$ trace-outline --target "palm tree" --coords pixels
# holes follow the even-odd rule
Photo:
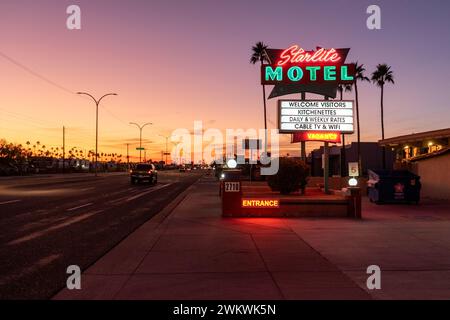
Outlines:
[[[361,169],[361,158],[360,137],[360,118],[359,105],[358,88],[357,83],[366,81],[369,82],[369,78],[364,75],[366,69],[364,68],[364,64],[359,65],[357,61],[355,64],[355,76],[354,81],[355,97],[356,107],[357,129],[357,156],[360,175],[362,173]]]
[[[260,41],[255,44],[252,48],[252,54],[250,59],[250,63],[255,64],[259,62],[262,66],[264,62],[269,62],[269,60],[266,51],[268,47],[269,46]],[[265,138],[265,153],[267,153],[267,125],[266,104],[266,100],[265,85],[262,85],[263,91],[264,118]]]
[[[342,134],[342,141],[341,160],[341,176],[347,176],[346,171],[346,159],[345,140],[345,134]],[[352,90],[352,85],[350,84],[344,84],[346,85],[339,84],[338,86],[338,90],[340,94],[340,100],[343,100],[343,92],[351,92]]]
[[[390,83],[394,84],[393,72],[391,69],[391,67],[386,64],[378,64],[375,71],[372,74],[371,81],[381,88],[381,119],[382,141],[385,137],[384,132],[384,104],[383,106],[384,100],[384,86],[386,83]],[[385,147],[382,147],[382,157],[383,169],[386,169],[386,160]]]

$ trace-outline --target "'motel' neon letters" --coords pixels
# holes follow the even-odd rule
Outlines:
[[[323,80],[326,82],[331,82],[338,81],[342,83],[355,80],[353,76],[349,74],[348,66],[342,65],[340,68],[339,77],[338,79],[337,70],[338,68],[335,66],[312,67],[312,66],[304,68],[307,74],[306,75],[308,81],[311,82],[317,81],[318,77],[317,74],[323,69]],[[265,67],[265,80],[270,81],[283,82],[283,67],[279,66],[275,67],[275,71],[272,66],[269,65]],[[305,73],[301,67],[297,66],[294,66],[287,69],[287,78],[292,82],[299,82],[305,77]]]

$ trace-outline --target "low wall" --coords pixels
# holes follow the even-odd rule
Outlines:
[[[329,188],[333,190],[341,190],[342,188],[346,188],[348,187],[348,183],[349,177],[329,177]],[[323,177],[308,177],[308,180],[307,187],[316,187],[320,185],[323,185],[324,181]],[[367,178],[362,177],[358,177],[358,187],[360,187],[362,196],[363,195],[367,195]]]
[[[355,202],[355,197],[345,195],[340,193],[324,194],[320,188],[316,187],[307,188],[304,195],[297,193],[286,195],[282,195],[278,192],[272,192],[265,182],[232,182],[239,183],[241,187],[232,189],[228,188],[222,188],[223,190],[230,189],[230,192],[222,191],[222,204],[223,216],[230,217],[355,217],[360,218],[360,206],[357,208],[359,200]],[[262,203],[268,200],[277,202],[277,206],[266,206],[257,204],[248,206],[243,202],[258,202]]]

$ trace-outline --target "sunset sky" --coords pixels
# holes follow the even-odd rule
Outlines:
[[[232,0],[227,1],[61,0],[1,0],[0,7],[0,138],[19,143],[40,141],[48,146],[61,146],[63,124],[67,129],[67,145],[87,150],[95,148],[95,107],[91,100],[75,95],[76,91],[87,91],[97,96],[114,91],[119,96],[106,98],[100,109],[99,143],[101,152],[127,153],[125,143],[131,143],[132,155],[136,156],[139,133],[129,122],[154,122],[153,126],[144,128],[144,146],[149,149],[148,156],[159,160],[166,141],[160,135],[168,135],[176,128],[192,129],[194,120],[203,120],[205,128],[263,128],[262,98],[258,67],[249,63],[252,45],[261,40],[274,48],[285,48],[295,43],[309,50],[317,47],[351,47],[348,61],[358,61],[366,66],[368,77],[378,63],[386,63],[392,66],[396,83],[385,88],[386,137],[450,127],[450,65],[448,61],[450,49],[450,1],[363,1],[355,0],[323,1],[254,1]],[[363,141],[377,141],[381,135],[380,122],[379,89],[369,82],[360,85],[361,132]],[[366,6],[377,3],[382,9],[382,30],[371,31],[366,28]],[[82,14],[82,30],[66,29],[66,7],[72,4],[80,5]],[[276,128],[276,98],[268,101],[269,128]],[[298,155],[299,144],[289,144],[289,135],[282,135],[283,151]],[[345,99],[354,99],[353,94],[346,94]],[[357,139],[354,135],[348,137],[350,141]],[[311,142],[309,148],[318,147]]]

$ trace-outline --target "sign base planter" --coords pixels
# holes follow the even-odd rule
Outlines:
[[[355,188],[346,196],[338,194],[325,195],[316,188],[307,188],[306,195],[295,194],[287,195],[282,195],[276,192],[272,192],[267,188],[255,188],[251,186],[244,186],[241,182],[231,181],[223,181],[224,185],[222,195],[222,216],[225,217],[342,217],[361,218],[361,194],[359,188]]]

